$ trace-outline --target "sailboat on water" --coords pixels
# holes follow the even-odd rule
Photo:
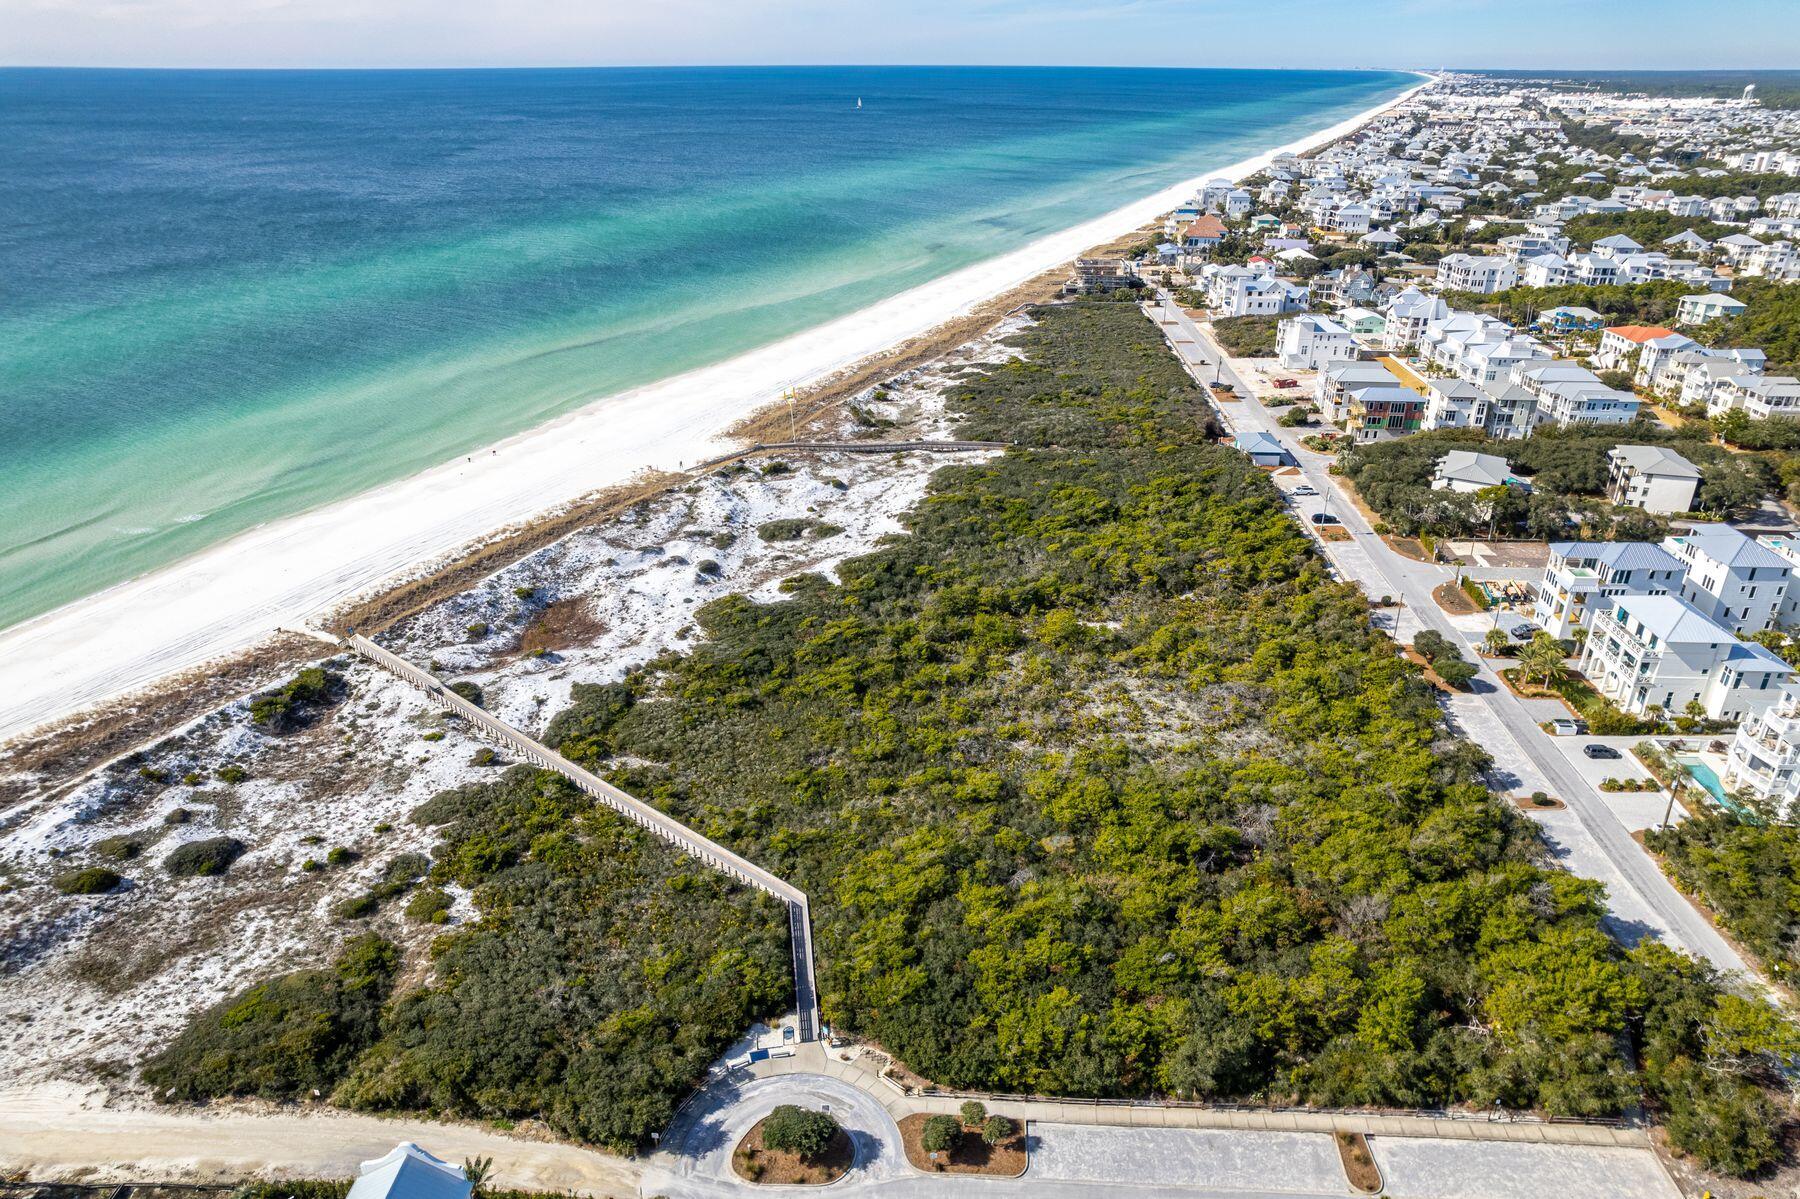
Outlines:
[[[858,97],[855,106],[857,110],[860,110],[863,106],[861,97]]]

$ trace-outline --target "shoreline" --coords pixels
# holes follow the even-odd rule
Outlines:
[[[1435,81],[1420,72],[1420,82],[1339,123],[1145,196],[1099,216],[728,361],[608,397],[451,463],[235,535],[201,552],[0,631],[0,744],[15,742],[208,665],[259,647],[288,627],[316,621],[440,571],[530,525],[591,502],[600,494],[680,468],[729,448],[733,428],[763,413],[786,389],[817,386],[962,318],[1094,247],[1132,232],[1187,199],[1207,178],[1253,175],[1281,153],[1306,153],[1339,140]]]

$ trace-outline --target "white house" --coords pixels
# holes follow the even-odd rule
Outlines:
[[[1682,297],[1678,302],[1676,318],[1678,323],[1696,325],[1737,315],[1749,307],[1745,302],[1728,295],[1710,292]]]
[[[1619,234],[1599,239],[1592,244],[1592,252],[1604,257],[1616,258],[1639,253],[1645,248],[1627,235]]]
[[[1475,256],[1459,253],[1444,256],[1437,265],[1436,283],[1439,290],[1467,291],[1482,294],[1491,294],[1512,288],[1518,284],[1518,267],[1512,260],[1498,256]]]
[[[1718,401],[1719,389],[1725,380],[1742,376],[1760,374],[1759,364],[1746,363],[1730,357],[1708,356],[1706,360],[1690,366],[1684,374],[1679,400],[1682,405],[1703,405],[1711,414]],[[1721,406],[1719,412],[1730,410],[1728,406]]]
[[[1315,314],[1304,314],[1281,322],[1278,333],[1277,354],[1282,365],[1290,369],[1322,369],[1327,362],[1356,358],[1358,350],[1354,337],[1348,330],[1330,318]]]
[[[347,1199],[469,1199],[473,1186],[462,1167],[449,1164],[410,1142],[402,1142],[383,1157],[363,1162],[358,1176],[349,1189]]]
[[[1708,416],[1718,416],[1735,409],[1757,419],[1781,418],[1792,419],[1800,416],[1800,379],[1790,376],[1769,376],[1745,373],[1721,378],[1716,383],[1708,410]]]
[[[1664,539],[1661,546],[1681,561],[1686,573],[1682,589],[1682,597],[1708,617],[1739,632],[1754,632],[1774,626],[1780,613],[1795,566],[1784,557],[1725,523],[1702,523]]]
[[[1640,403],[1634,394],[1606,386],[1592,371],[1573,362],[1555,360],[1546,362],[1533,360],[1520,363],[1510,371],[1509,380],[1537,398],[1536,422],[1566,427],[1573,425],[1609,425],[1630,423],[1636,416]]]
[[[1772,806],[1779,820],[1791,819],[1800,796],[1800,687],[1788,686],[1775,706],[1743,719],[1728,749],[1728,767],[1720,780],[1728,791],[1747,793],[1756,800]]]
[[[1572,639],[1575,627],[1586,627],[1593,612],[1620,595],[1666,595],[1679,593],[1684,572],[1681,563],[1660,546],[1641,542],[1563,542],[1550,544],[1548,564],[1538,585],[1533,614],[1533,621],[1559,639]]]
[[[1611,502],[1659,514],[1693,511],[1700,471],[1679,454],[1659,446],[1621,445],[1609,451],[1609,471],[1607,494]]]
[[[1417,345],[1431,323],[1442,320],[1450,315],[1450,308],[1441,298],[1421,292],[1417,287],[1410,286],[1395,295],[1389,304],[1385,315],[1386,325],[1382,339],[1384,348],[1395,350]]]
[[[1602,694],[1625,710],[1642,715],[1652,706],[1672,714],[1682,714],[1690,702],[1697,702],[1708,717],[1718,720],[1741,720],[1775,707],[1794,670],[1764,646],[1739,640],[1736,634],[1676,595],[1625,595],[1594,611],[1580,660],[1580,669]]]
[[[1658,339],[1677,336],[1672,330],[1658,326],[1641,326],[1632,325],[1611,327],[1603,330],[1594,358],[1597,368],[1604,371],[1632,369],[1636,364],[1644,344]]]
[[[1462,493],[1474,493],[1493,486],[1515,486],[1529,491],[1529,485],[1515,476],[1509,463],[1504,457],[1463,450],[1450,450],[1438,459],[1431,483],[1432,490],[1445,490]]]

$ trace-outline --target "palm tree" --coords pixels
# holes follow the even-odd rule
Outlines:
[[[1520,650],[1519,659],[1528,681],[1534,676],[1539,677],[1543,686],[1548,687],[1555,678],[1560,677],[1564,670],[1564,653],[1560,644],[1546,632],[1540,631]]]
[[[1510,640],[1506,632],[1495,626],[1487,632],[1484,638],[1484,645],[1490,656],[1497,656],[1509,646]]]
[[[471,1157],[465,1159],[464,1167],[465,1175],[472,1185],[471,1195],[480,1195],[483,1191],[483,1185],[491,1170],[493,1159],[489,1157]]]

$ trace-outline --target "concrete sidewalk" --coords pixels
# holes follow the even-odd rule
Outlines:
[[[1572,1123],[1550,1123],[1530,1118],[1494,1120],[1476,1114],[1465,1118],[1431,1114],[1361,1113],[1183,1106],[1153,1103],[1117,1103],[1076,1100],[1015,1100],[1000,1096],[974,1095],[993,1109],[1018,1119],[1058,1124],[1279,1132],[1356,1132],[1387,1137],[1417,1137],[1454,1140],[1644,1148],[1651,1144],[1643,1127]],[[792,1057],[755,1063],[740,1072],[756,1079],[794,1074],[820,1074],[858,1087],[878,1100],[896,1122],[915,1113],[954,1114],[966,1095],[929,1096],[908,1094],[895,1083],[882,1078],[875,1063],[862,1056],[846,1059],[843,1053],[814,1043],[799,1046]]]

